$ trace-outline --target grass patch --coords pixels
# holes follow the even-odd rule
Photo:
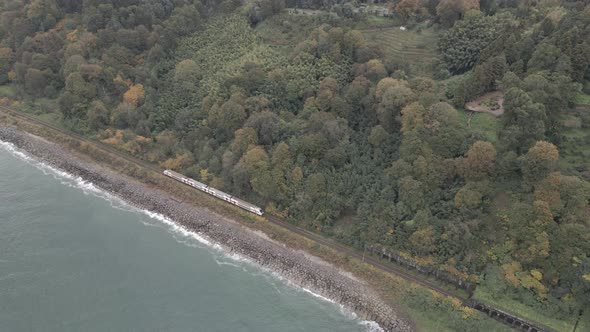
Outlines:
[[[563,131],[564,138],[560,144],[561,164],[567,168],[574,168],[580,166],[586,165],[586,167],[590,167],[590,134],[587,129],[581,128],[569,128]]]
[[[422,30],[414,29],[403,31],[396,27],[379,30],[369,30],[362,32],[369,44],[374,44],[382,49],[385,58],[392,58],[400,62],[409,64],[412,69],[418,73],[429,76],[431,76],[431,64],[437,59],[436,47],[438,36],[434,29],[424,28]]]
[[[448,318],[436,311],[425,310],[423,311],[410,309],[408,312],[411,317],[416,317],[415,320],[418,331],[454,332],[459,331],[468,331],[503,332],[513,332],[513,329],[495,320],[488,318],[482,313],[477,312],[475,317],[470,319],[478,322],[472,326],[462,326],[458,327],[454,326],[449,326],[445,320]]]
[[[583,313],[581,317],[579,319],[576,331],[590,331],[590,310],[586,309]]]
[[[564,115],[561,120],[563,126],[562,133],[563,137],[559,145],[561,158],[560,159],[560,165],[564,168],[574,173],[583,172],[590,169],[590,132],[587,127],[590,115],[582,111],[576,111]]]
[[[498,133],[501,128],[501,120],[493,115],[486,113],[474,113],[472,117],[469,125],[468,126],[469,117],[469,113],[462,110],[458,110],[459,115],[461,120],[467,129],[472,133],[480,135],[489,141],[495,144],[498,140]]]
[[[0,85],[0,98],[6,98],[13,99],[16,95],[16,90],[14,86],[12,85]]]
[[[528,320],[532,323],[536,323],[544,325],[557,331],[572,331],[574,327],[577,317],[571,317],[571,319],[567,321],[550,317],[550,315],[538,311],[517,301],[504,297],[500,299],[496,298],[489,293],[481,286],[476,289],[474,297],[481,302],[495,306],[497,308],[524,318]]]
[[[378,16],[374,15],[368,15],[363,19],[355,22],[354,28],[359,30],[375,28],[391,28],[396,27],[400,25],[398,21],[389,17]]]
[[[588,94],[581,93],[576,96],[575,103],[579,105],[585,105],[590,106],[590,95]]]

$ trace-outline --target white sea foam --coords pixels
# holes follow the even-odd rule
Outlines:
[[[384,332],[384,329],[379,326],[380,325],[373,321],[360,321],[359,324],[365,327],[368,332]]]
[[[85,195],[90,194],[108,201],[112,207],[124,211],[140,213],[147,216],[152,220],[156,220],[161,223],[147,222],[143,220],[139,221],[144,225],[152,227],[164,227],[171,233],[176,241],[182,244],[194,247],[205,248],[200,245],[213,249],[217,252],[222,254],[223,259],[214,259],[217,264],[235,267],[256,276],[270,277],[275,280],[279,280],[289,286],[309,294],[314,297],[338,306],[344,316],[357,321],[357,315],[332,299],[316,293],[309,289],[296,284],[291,280],[268,268],[259,265],[250,259],[239,254],[227,252],[220,244],[210,241],[203,236],[176,223],[162,214],[132,206],[122,199],[96,187],[95,185],[79,176],[75,176],[34,158],[17,148],[14,144],[0,140],[0,147],[22,160],[42,171],[46,175],[50,175],[64,185],[82,190]],[[362,321],[358,324],[365,326],[368,332],[379,332],[384,331],[375,321]],[[246,269],[246,265],[254,266],[263,273],[249,271]],[[269,280],[277,292],[281,293],[277,286]],[[231,263],[224,259],[230,259]]]
[[[307,293],[310,294],[315,297],[323,300],[328,302],[336,304],[337,303],[333,300],[316,293],[315,293],[307,288],[303,287],[301,287],[302,290]]]

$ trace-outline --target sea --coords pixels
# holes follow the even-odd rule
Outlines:
[[[330,300],[299,287],[244,258],[230,255],[219,246],[196,234],[188,232],[160,215],[132,207],[87,182],[37,161],[8,143],[0,142],[0,332],[41,331],[220,331],[228,332],[243,331],[379,331],[377,324],[359,320],[356,315]]]

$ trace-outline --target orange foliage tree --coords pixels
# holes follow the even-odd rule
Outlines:
[[[139,106],[144,99],[145,95],[145,91],[143,85],[141,84],[135,84],[130,87],[128,91],[124,93],[123,98],[124,102],[134,106],[136,107]]]

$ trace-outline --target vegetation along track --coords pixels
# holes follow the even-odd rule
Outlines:
[[[268,221],[272,223],[280,226],[309,239],[320,244],[331,248],[337,251],[364,261],[384,271],[395,274],[403,278],[425,287],[436,291],[447,296],[456,297],[443,289],[426,281],[421,280],[403,270],[382,264],[377,260],[369,256],[364,257],[361,254],[343,246],[329,241],[318,235],[279,219],[267,213],[264,215]],[[155,172],[159,173],[163,172],[163,169],[134,157],[128,155],[118,150],[103,143],[84,137],[80,135],[40,120],[30,115],[2,106],[0,106],[0,110],[4,111],[14,116],[57,131],[63,134],[94,145],[99,148],[135,164]]]
[[[268,221],[315,242],[330,248],[336,251],[363,261],[381,270],[392,274],[419,285],[449,297],[459,298],[465,306],[469,306],[485,313],[492,317],[501,321],[513,327],[529,331],[548,331],[552,330],[546,327],[539,328],[537,324],[532,324],[525,320],[505,313],[492,307],[480,304],[472,298],[467,299],[461,298],[426,280],[417,277],[403,270],[392,265],[387,265],[382,263],[373,257],[362,254],[344,246],[328,240],[319,235],[313,233],[284,221],[267,213],[264,215]],[[4,106],[0,106],[0,110],[11,115],[41,126],[57,131],[65,135],[87,143],[92,144],[96,147],[132,163],[158,173],[162,173],[163,169],[140,159],[130,156],[123,152],[98,141],[87,138],[83,136],[48,123],[40,120],[28,114],[22,113]],[[517,325],[513,323],[517,321],[522,322]]]

